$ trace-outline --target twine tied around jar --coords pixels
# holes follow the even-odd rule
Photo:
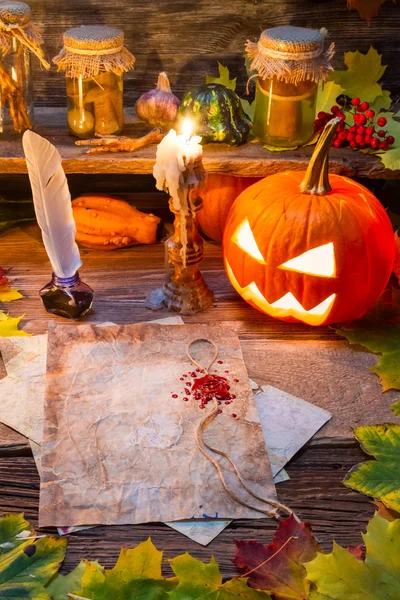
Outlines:
[[[67,30],[64,35],[64,46],[60,52],[53,60],[59,70],[65,70],[66,77],[73,78],[80,76],[84,79],[98,76],[102,72],[112,72],[118,75],[133,68],[136,59],[124,46],[124,35],[121,30],[106,26],[81,26]]]
[[[236,464],[229,454],[213,447],[204,440],[204,433],[206,429],[214,420],[218,416],[219,408],[217,399],[213,396],[213,407],[211,411],[201,419],[196,430],[196,443],[200,452],[213,466],[226,493],[237,503],[243,506],[272,518],[280,518],[279,511],[282,511],[290,516],[292,515],[299,520],[295,514],[290,508],[276,500],[268,498],[261,497],[248,487]],[[200,369],[201,372],[208,376],[211,368],[218,356],[219,352],[218,346],[212,341],[206,338],[199,338],[191,341],[188,345],[186,351],[187,357],[193,365]],[[248,502],[242,499],[228,487],[226,481],[219,463],[206,452],[206,449],[215,454],[221,456],[227,460],[231,466],[241,486],[251,497],[259,502],[273,508],[262,508],[256,505],[251,501]],[[193,345],[200,342],[211,345],[212,355],[207,368],[202,365],[192,356],[191,351]]]
[[[44,59],[44,51],[42,47],[43,41],[42,37],[34,24],[32,23],[30,7],[25,2],[11,1],[0,2],[0,51],[4,57],[11,49],[13,38],[17,40],[38,58],[41,64],[46,70],[50,69],[50,64]]]
[[[329,71],[333,69],[331,61],[335,51],[335,43],[331,43],[328,49],[324,51],[324,40],[328,33],[325,28],[318,30],[288,26],[281,26],[265,30],[261,35],[257,43],[247,40],[245,47],[247,55],[250,61],[250,70],[257,73],[250,78],[257,77],[264,79],[274,77],[279,80],[295,84],[307,80],[317,82],[321,79],[325,80]]]

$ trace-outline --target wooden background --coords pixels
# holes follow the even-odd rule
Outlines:
[[[82,24],[105,24],[122,28],[125,33],[126,45],[137,58],[135,71],[126,75],[126,87],[125,106],[131,106],[140,94],[152,88],[160,71],[165,70],[170,76],[174,91],[180,96],[191,86],[204,82],[205,74],[216,72],[218,60],[227,65],[238,78],[240,94],[244,91],[246,76],[244,64],[244,44],[247,38],[256,39],[264,28],[287,24],[317,28],[326,27],[337,46],[335,66],[342,67],[343,51],[358,50],[366,52],[371,44],[383,54],[383,63],[389,65],[383,81],[395,96],[400,93],[400,4],[386,1],[369,27],[356,11],[349,11],[346,0],[67,0],[27,0],[32,8],[35,22],[39,24],[44,37],[48,56],[55,57],[62,45],[62,34],[68,28]],[[41,70],[35,58],[35,91],[38,105],[65,106],[65,89],[63,74],[57,73],[55,67],[48,73]]]

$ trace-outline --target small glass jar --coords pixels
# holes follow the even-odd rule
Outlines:
[[[119,134],[122,130],[124,125],[123,104],[123,72],[131,68],[134,63],[134,58],[123,45],[124,37],[120,30],[104,26],[83,26],[66,31],[64,35],[64,47],[60,53],[54,60],[60,70],[65,70],[66,76],[67,105],[68,111],[68,126],[71,133],[81,138],[89,138],[97,135],[102,136]]]
[[[33,90],[31,68],[31,53],[35,53],[44,67],[48,69],[50,65],[44,60],[41,46],[42,40],[31,20],[30,6],[22,2],[6,1],[0,3],[0,51],[2,55],[0,62],[0,136],[4,137],[16,132],[20,134],[33,127]]]
[[[253,131],[260,140],[271,146],[290,149],[306,144],[313,137],[318,85],[320,78],[324,79],[331,68],[330,60],[333,55],[333,45],[324,53],[324,44],[325,30],[315,30],[286,26],[269,29],[263,32],[257,45],[248,41],[246,48],[251,61],[251,69],[255,71],[257,79]]]

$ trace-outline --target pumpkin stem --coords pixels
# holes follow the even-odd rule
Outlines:
[[[329,181],[329,173],[328,169],[329,165],[329,151],[332,143],[332,139],[341,120],[338,116],[328,122],[320,136],[311,158],[304,178],[300,186],[300,191],[306,194],[325,195],[332,190]]]

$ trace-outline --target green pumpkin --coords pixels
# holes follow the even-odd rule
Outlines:
[[[231,145],[239,145],[246,142],[251,126],[251,121],[244,111],[238,96],[235,92],[220,84],[209,83],[195,88],[187,93],[184,98],[179,111],[182,116],[191,118],[195,124],[195,133],[201,136],[204,143],[215,142],[225,143]]]

